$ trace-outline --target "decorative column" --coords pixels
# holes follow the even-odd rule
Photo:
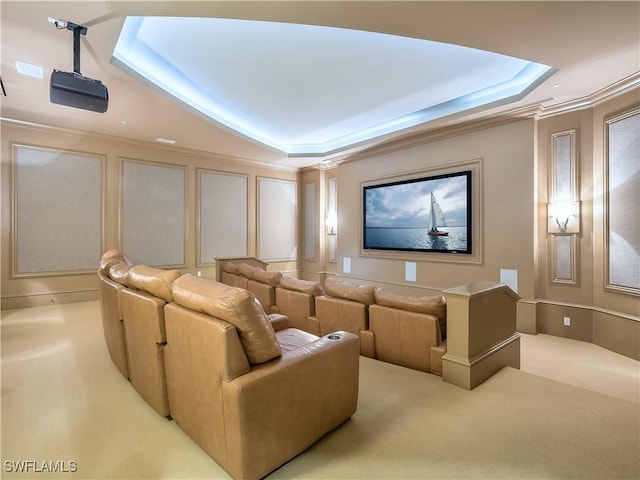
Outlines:
[[[505,284],[484,281],[468,284],[443,291],[447,301],[447,352],[442,358],[443,380],[470,391],[505,366],[520,369],[520,336],[516,331],[516,317],[517,303],[520,297]]]

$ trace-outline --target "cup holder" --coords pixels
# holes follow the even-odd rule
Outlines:
[[[330,334],[326,337],[330,340],[339,340],[343,338],[342,335],[338,334]]]

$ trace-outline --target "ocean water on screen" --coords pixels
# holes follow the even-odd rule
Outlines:
[[[465,251],[467,248],[467,226],[460,226],[458,227],[444,227],[439,230],[449,232],[449,236],[432,236],[428,235],[428,228],[366,228],[366,248],[379,249],[420,250]]]

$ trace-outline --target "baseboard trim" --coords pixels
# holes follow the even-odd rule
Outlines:
[[[528,301],[522,303],[529,303],[544,304],[563,307],[574,308],[592,311],[593,312],[597,312],[633,321],[640,322],[640,316],[636,316],[603,308],[595,306],[569,303],[551,300],[546,300],[538,299],[534,302]]]
[[[94,301],[99,299],[99,293],[97,289],[63,292],[36,294],[32,294],[16,296],[4,297],[0,299],[0,310],[7,310],[57,304],[63,304],[90,301]]]

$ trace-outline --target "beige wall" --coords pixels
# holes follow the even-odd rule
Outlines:
[[[248,255],[256,255],[256,180],[259,175],[298,181],[298,262],[275,262],[269,268],[320,281],[328,274],[342,274],[342,258],[351,257],[352,271],[347,276],[409,295],[426,295],[478,280],[499,281],[501,268],[518,271],[518,329],[528,333],[545,333],[592,342],[633,358],[640,358],[640,299],[636,296],[606,291],[604,286],[604,119],[638,105],[638,89],[590,108],[538,120],[525,119],[478,124],[471,128],[425,135],[409,144],[387,145],[381,153],[357,156],[329,169],[308,169],[298,172],[267,168],[226,158],[199,155],[194,152],[105,138],[63,134],[54,131],[2,124],[2,258],[2,308],[96,298],[95,275],[50,276],[31,278],[11,278],[11,143],[15,142],[106,155],[105,249],[119,247],[120,158],[129,158],[187,166],[187,264],[183,271],[202,270],[204,276],[215,277],[214,268],[196,267],[196,167],[248,175]],[[481,223],[482,247],[481,262],[472,264],[443,262],[413,258],[378,258],[360,255],[361,208],[361,182],[446,166],[477,160],[481,166]],[[550,281],[550,253],[546,222],[549,180],[550,134],[576,128],[579,187],[582,210],[582,225],[577,252],[578,282],[574,285],[557,285]],[[316,182],[317,255],[315,259],[304,258],[302,251],[304,233],[304,184]],[[338,185],[338,211],[337,262],[328,261],[328,238],[325,224],[329,178],[336,178]],[[404,281],[404,260],[417,262],[417,283]],[[571,316],[571,327],[563,326],[563,316]]]
[[[541,120],[538,126],[538,221],[543,226],[546,222],[546,203],[548,199],[550,158],[551,154],[551,134],[574,129],[577,133],[578,185],[581,204],[581,231],[577,238],[576,262],[578,275],[576,285],[558,285],[551,282],[551,264],[550,237],[544,227],[540,228],[537,235],[539,256],[536,286],[538,303],[537,308],[537,332],[592,342],[636,359],[640,359],[640,296],[613,292],[605,290],[605,219],[604,175],[605,169],[604,122],[607,118],[628,110],[639,105],[638,89],[587,109]],[[571,318],[571,326],[565,326],[563,322],[565,316]]]
[[[500,268],[518,270],[518,294],[525,299],[534,299],[534,193],[533,189],[534,165],[534,120],[521,120],[415,146],[341,164],[327,175],[338,178],[338,254],[337,273],[342,273],[342,258],[351,257],[352,271],[348,276],[374,282],[394,291],[420,294],[422,290],[436,291],[479,280],[500,281]],[[480,204],[482,219],[480,224],[483,247],[480,263],[469,264],[448,262],[460,260],[457,256],[433,254],[434,260],[421,261],[419,256],[406,255],[398,259],[374,258],[360,256],[361,202],[361,182],[403,173],[437,168],[470,161],[480,161],[482,173]],[[417,261],[417,283],[405,282],[405,261]]]
[[[248,227],[247,252],[249,256],[255,255],[257,250],[256,187],[258,177],[266,177],[297,181],[297,172],[248,164],[232,158],[218,158],[172,148],[157,147],[152,144],[127,142],[116,139],[63,133],[49,129],[24,127],[3,122],[1,134],[2,152],[1,174],[2,198],[2,245],[1,250],[2,272],[2,308],[14,308],[24,306],[97,299],[97,283],[95,274],[81,275],[59,275],[12,278],[11,173],[12,144],[16,143],[102,155],[106,157],[105,176],[104,241],[103,250],[120,247],[120,163],[123,158],[187,166],[186,207],[187,228],[186,237],[186,264],[182,271],[194,273],[199,270],[203,276],[215,278],[215,266],[196,266],[196,259],[196,168],[202,168],[218,171],[248,175]],[[296,261],[271,263],[269,269],[297,272]]]
[[[638,89],[590,108],[538,120],[521,120],[440,138],[439,134],[430,139],[428,134],[421,145],[390,149],[385,153],[359,157],[322,173],[306,171],[302,178],[338,178],[338,262],[304,262],[305,276],[313,278],[336,273],[410,295],[428,295],[450,287],[478,280],[499,281],[500,268],[518,270],[518,330],[527,333],[543,333],[596,343],[621,354],[640,359],[640,300],[638,296],[612,292],[604,290],[604,182],[604,119],[638,105]],[[480,158],[482,165],[482,217],[483,253],[481,265],[470,265],[424,261],[411,257],[391,259],[362,256],[360,250],[361,210],[361,182],[368,180],[458,163]],[[577,281],[575,285],[559,285],[551,282],[550,236],[547,232],[547,203],[549,199],[549,164],[551,152],[551,134],[572,129],[577,131],[577,171],[581,208],[581,230],[577,240]],[[417,262],[417,283],[404,281],[404,260]],[[352,272],[347,275],[342,272],[342,257],[351,257]],[[564,316],[571,317],[571,326],[564,326]],[[326,231],[320,230],[320,240],[326,240]]]

